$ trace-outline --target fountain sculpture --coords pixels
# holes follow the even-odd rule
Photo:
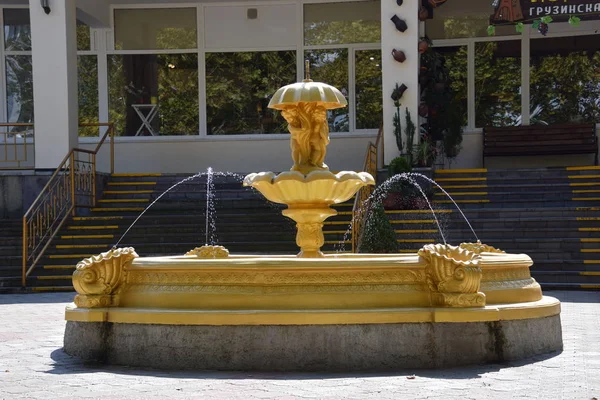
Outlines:
[[[167,368],[234,370],[340,370],[344,371],[442,367],[475,363],[518,359],[562,349],[559,301],[542,295],[539,284],[530,276],[531,259],[526,254],[510,254],[480,243],[464,243],[458,246],[427,244],[415,254],[322,254],[324,220],[337,213],[330,206],[350,199],[361,187],[374,184],[373,177],[364,172],[331,173],[324,161],[329,138],[325,111],[347,105],[343,95],[334,87],[308,79],[279,89],[268,106],[281,110],[289,125],[293,165],[290,172],[249,174],[243,184],[257,188],[268,200],[289,205],[283,214],[297,222],[297,243],[301,250],[297,256],[254,256],[232,255],[221,246],[202,246],[180,256],[140,258],[133,248],[118,248],[81,261],[72,277],[77,294],[66,310],[65,352],[86,360],[100,360],[108,363]]]

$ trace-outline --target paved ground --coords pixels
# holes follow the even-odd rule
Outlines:
[[[395,374],[289,374],[190,372],[172,372],[105,366],[85,366],[63,353],[62,344],[64,327],[63,314],[65,305],[73,299],[71,294],[0,295],[0,399],[63,399],[67,398],[140,399],[190,398],[207,399],[445,399],[600,399],[600,292],[545,292],[563,301],[562,321],[564,344],[564,352],[517,363],[495,364],[435,371],[407,371]]]

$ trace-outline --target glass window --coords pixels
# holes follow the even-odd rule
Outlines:
[[[22,51],[31,50],[31,30],[29,13],[29,9],[16,9],[8,8],[3,10],[4,26],[4,41],[5,49],[9,51]]]
[[[550,124],[576,122],[600,122],[600,35],[536,39],[531,39],[530,78],[530,119],[532,124]]]
[[[79,116],[79,123],[95,123],[99,121],[98,112],[98,81],[97,56],[93,55],[83,55],[78,57],[78,94]],[[98,136],[98,128],[87,127],[83,127],[79,129],[79,136]]]
[[[108,56],[109,108],[109,119],[115,122],[118,134],[123,136],[176,135],[197,135],[199,131],[198,80],[197,53],[189,54],[172,54],[114,55]]]
[[[449,87],[452,100],[452,107],[453,113],[456,113],[462,123],[461,126],[466,127],[468,123],[468,108],[467,104],[468,86],[468,81],[467,77],[468,73],[468,59],[467,46],[460,46],[442,47],[436,46],[433,50],[442,55],[442,59],[448,72]],[[432,88],[434,92],[442,93],[446,88],[443,83],[439,83]]]
[[[314,81],[326,83],[335,87],[345,96],[348,97],[348,49],[328,49],[326,50],[310,50],[305,52],[305,59],[310,62],[310,71],[311,77]],[[330,132],[349,132],[349,111],[347,107],[327,111]]]
[[[33,123],[33,93],[32,70],[32,58],[28,55],[15,55],[13,56],[6,56],[5,61],[6,70],[7,112],[7,121],[15,123]]]
[[[355,52],[355,67],[356,113],[356,129],[378,129],[382,121],[382,86],[381,63],[381,50],[360,50]]]
[[[78,20],[77,22],[76,31],[77,50],[87,51],[91,49],[91,42],[90,37],[91,39],[90,27]]]
[[[379,43],[381,39],[381,22],[380,1],[366,1],[362,2],[348,2],[304,4],[304,45],[346,44],[351,43]]]
[[[475,105],[476,127],[497,126],[495,127],[521,125],[521,41],[500,41],[498,42],[481,42],[475,44]]]
[[[488,37],[487,28],[489,25],[490,17],[495,11],[491,1],[479,0],[452,0],[433,10],[433,19],[426,20],[426,35],[431,39],[446,39],[455,38],[484,37]],[[511,25],[507,26],[496,26],[496,36],[516,35],[517,33],[514,26]]]
[[[206,80],[207,126],[209,135],[287,133],[287,124],[278,111],[267,108],[270,99],[279,87],[296,82],[296,51],[279,51],[273,52],[206,53]]]
[[[197,25],[195,8],[157,8],[153,9],[115,9],[114,14],[114,26],[115,50],[142,50],[165,49],[193,49],[197,47]]]

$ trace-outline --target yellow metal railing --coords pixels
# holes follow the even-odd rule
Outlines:
[[[34,145],[34,124],[30,123],[0,123],[0,170],[7,169],[31,169],[34,167],[32,157],[29,156],[30,151],[33,155]]]
[[[355,198],[352,213],[352,251],[356,252],[358,247],[358,243],[363,226],[366,213],[365,205],[374,190],[374,186],[366,186],[359,190]],[[377,171],[380,166],[379,149],[383,154],[383,127],[380,127],[375,144],[369,142],[367,146],[367,151],[363,168],[363,170],[369,173],[376,179]]]
[[[107,138],[110,137],[110,172],[114,174],[114,125],[110,123],[93,123],[89,124],[81,124],[80,127],[106,127],[107,129],[94,150],[89,150],[77,148],[72,149],[63,160],[33,203],[23,217],[22,223],[23,227],[22,274],[22,286],[26,287],[26,279],[41,258],[55,236],[68,218],[75,213],[76,207],[94,207],[96,203],[96,175],[97,169],[96,156]]]

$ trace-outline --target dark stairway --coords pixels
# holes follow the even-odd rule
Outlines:
[[[533,260],[532,274],[544,288],[563,289],[600,289],[600,167],[572,167],[564,168],[493,170],[441,170],[436,172],[434,179],[454,198],[465,214],[482,242],[509,252],[529,254]],[[388,212],[404,251],[415,251],[424,244],[442,240],[430,210]],[[433,203],[448,243],[455,245],[465,241],[472,242],[476,240],[463,218],[441,191],[436,190]]]
[[[96,206],[69,220],[57,235],[46,252],[28,278],[28,289],[34,291],[50,291],[73,290],[71,279],[76,263],[84,258],[109,250],[119,239],[144,209],[174,184],[189,176],[189,174],[116,174],[111,177]],[[214,232],[215,244],[225,246],[231,253],[244,254],[294,254],[299,251],[295,243],[295,223],[282,215],[283,206],[268,202],[257,190],[242,187],[241,176],[214,176],[214,187],[215,229],[208,232]],[[178,186],[166,194],[140,218],[120,243],[118,247],[134,247],[140,256],[181,255],[206,243],[206,177],[199,177]],[[0,262],[0,290],[20,287],[21,263],[21,220],[7,222],[7,227],[2,229],[2,234],[10,237],[10,244],[0,246],[0,253],[6,256]],[[338,251],[340,241],[349,226],[352,210],[352,201],[336,206],[340,214],[329,219],[325,227],[326,243],[322,249],[326,252]],[[346,251],[350,250],[350,244],[346,244]]]

